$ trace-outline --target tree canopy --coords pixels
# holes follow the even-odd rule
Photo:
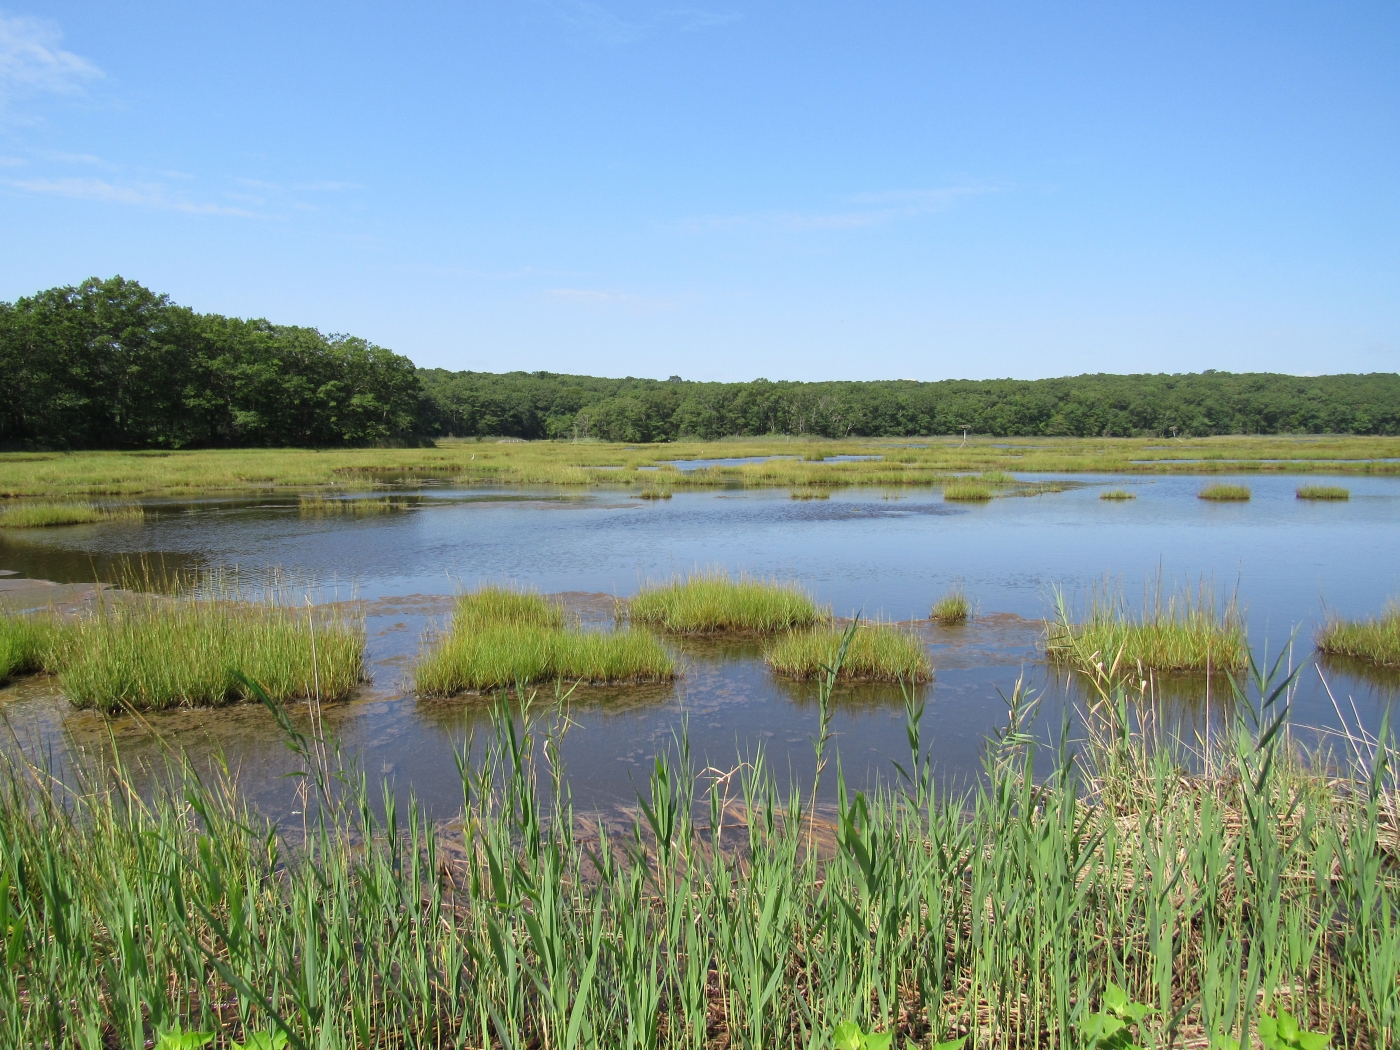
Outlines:
[[[195,312],[120,276],[46,291],[0,306],[0,445],[7,447],[108,448],[362,445],[448,435],[532,438],[594,438],[630,442],[784,434],[842,437],[955,433],[965,425],[975,433],[1011,436],[1124,436],[1301,433],[1400,434],[1400,374],[1301,377],[1267,373],[1092,375],[1040,380],[991,380],[714,383],[523,372],[491,373],[416,368],[410,360],[358,337]]]

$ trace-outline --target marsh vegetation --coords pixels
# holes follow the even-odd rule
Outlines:
[[[1016,689],[1007,724],[986,742],[982,777],[970,790],[942,791],[922,742],[922,705],[908,701],[906,777],[864,793],[844,784],[829,728],[833,666],[812,724],[820,777],[837,780],[836,806],[814,807],[815,785],[785,789],[761,751],[740,757],[732,772],[697,770],[685,742],[657,758],[635,808],[619,823],[574,812],[559,759],[568,713],[528,704],[498,707],[493,744],[479,760],[461,753],[462,819],[443,826],[370,790],[365,776],[270,703],[303,769],[310,804],[304,826],[274,827],[247,806],[232,777],[203,778],[175,755],[169,786],[139,798],[122,768],[93,768],[75,793],[55,793],[43,769],[9,768],[0,795],[0,914],[9,947],[0,978],[0,1042],[7,1046],[144,1045],[170,1031],[206,1033],[221,1046],[277,1035],[297,1050],[370,1046],[731,1048],[824,1047],[852,1025],[921,1048],[955,1041],[972,1050],[1090,1045],[1096,1013],[1128,1012],[1132,1039],[1143,1046],[1243,1046],[1289,1019],[1342,1047],[1393,1049],[1400,1026],[1400,789],[1391,742],[1356,736],[1335,767],[1310,771],[1287,732],[1287,681],[1257,673],[1225,733],[1187,742],[1128,717],[1127,698],[1100,679],[1081,744],[1055,748],[1047,777],[1035,779],[1034,699]]]
[[[1347,488],[1339,486],[1324,486],[1313,485],[1299,487],[1296,493],[1297,499],[1324,501],[1346,501],[1350,499],[1350,492]]]
[[[696,572],[664,582],[648,582],[618,609],[633,622],[677,633],[747,632],[762,634],[807,627],[828,621],[831,616],[830,609],[820,605],[798,584],[744,576],[734,577],[721,569]]]
[[[953,625],[965,623],[971,615],[971,603],[964,592],[959,588],[952,591],[935,601],[931,609],[930,618],[936,622],[946,625]]]
[[[992,500],[995,491],[990,485],[983,482],[970,480],[959,480],[946,483],[943,487],[943,498],[947,501],[978,502]]]
[[[769,667],[779,676],[800,680],[822,679],[831,668],[839,668],[839,679],[847,681],[899,682],[913,684],[929,681],[934,673],[921,638],[900,626],[878,622],[856,622],[852,628],[833,627],[790,631],[779,637],[765,652],[764,658]]]
[[[1251,500],[1251,491],[1247,486],[1235,484],[1217,483],[1204,486],[1197,495],[1199,499],[1220,502],[1239,502]]]
[[[1101,492],[1099,496],[1100,500],[1116,501],[1121,501],[1132,500],[1137,498],[1135,493],[1122,489],[1114,489]]]
[[[138,522],[144,519],[144,509],[137,505],[113,506],[74,502],[25,502],[0,507],[0,528],[38,528],[107,522]]]
[[[1331,619],[1317,632],[1316,643],[1319,650],[1330,656],[1346,657],[1385,667],[1400,667],[1400,603],[1392,602],[1380,615],[1360,620]]]
[[[450,627],[440,635],[429,639],[414,671],[415,688],[422,695],[448,696],[467,691],[482,691],[553,680],[601,683],[670,681],[677,674],[674,658],[652,635],[640,629],[623,627],[608,632],[583,630],[567,622],[562,606],[536,593],[489,585],[458,597]]]

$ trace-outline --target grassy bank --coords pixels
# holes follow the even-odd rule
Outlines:
[[[1205,486],[1198,493],[1198,499],[1219,502],[1236,502],[1249,501],[1251,497],[1251,490],[1245,485],[1218,483]]]
[[[494,744],[478,764],[463,763],[464,819],[445,827],[370,793],[363,779],[317,759],[323,748],[288,726],[316,800],[309,835],[273,828],[248,809],[230,781],[199,781],[190,770],[150,799],[128,794],[129,778],[97,774],[77,793],[61,796],[30,770],[12,770],[0,788],[0,906],[8,963],[0,972],[0,1045],[141,1047],[173,1027],[209,1034],[218,1048],[280,1032],[293,1050],[387,1047],[830,1048],[838,1025],[891,1035],[900,1050],[956,1041],[965,1050],[1092,1046],[1108,1012],[1127,1016],[1126,1038],[1143,1047],[1249,1045],[1286,1013],[1339,1048],[1393,1050],[1400,1025],[1400,896],[1394,752],[1363,748],[1330,776],[1312,775],[1297,761],[1268,682],[1239,707],[1252,712],[1194,763],[1211,775],[1185,773],[1179,741],[1134,736],[1117,697],[1094,706],[1086,745],[1064,750],[1047,780],[1033,780],[1032,707],[1017,689],[1007,726],[985,745],[984,778],[971,791],[941,792],[921,745],[921,707],[908,709],[909,779],[896,790],[839,791],[836,809],[813,810],[808,789],[787,790],[758,755],[722,779],[699,775],[683,756],[661,756],[624,826],[580,821],[564,793],[548,794],[567,721],[499,713]],[[825,716],[812,727],[828,778],[837,776]]]
[[[328,701],[345,698],[365,679],[363,625],[333,609],[291,609],[269,603],[175,597],[104,601],[92,616],[76,619],[64,628],[62,653],[57,662],[60,688],[74,705],[114,712],[126,709],[156,710],[179,706],[217,706],[247,699],[249,693],[239,674],[254,679],[276,700],[318,699]]]
[[[135,494],[191,495],[203,492],[289,490],[363,490],[414,479],[447,479],[470,485],[543,484],[576,487],[644,485],[675,489],[726,486],[804,488],[855,485],[885,487],[943,485],[951,475],[1104,472],[1125,474],[1282,473],[1400,474],[1400,438],[1320,437],[1243,437],[1186,439],[1042,438],[1004,441],[927,438],[916,449],[909,440],[770,438],[634,446],[596,442],[508,443],[443,440],[430,449],[230,450],[159,452],[0,453],[0,496],[72,499]],[[789,456],[760,463],[683,472],[667,465],[667,460],[718,457]],[[877,455],[882,459],[838,462],[825,458],[837,455]],[[643,466],[661,470],[636,473]]]
[[[1350,492],[1347,488],[1338,486],[1301,486],[1296,491],[1297,499],[1324,501],[1346,501],[1350,499]]]
[[[1233,601],[1218,606],[1213,596],[1201,589],[1194,596],[1187,590],[1164,597],[1159,589],[1138,614],[1132,613],[1121,598],[1095,595],[1083,620],[1075,623],[1062,596],[1058,598],[1056,618],[1047,632],[1047,658],[1089,671],[1101,665],[1125,674],[1141,671],[1170,672],[1235,672],[1243,670],[1249,657],[1243,621]]]
[[[1315,640],[1318,649],[1331,656],[1347,657],[1386,667],[1400,667],[1400,604],[1393,603],[1378,617],[1352,621],[1332,619],[1319,630]]]
[[[830,610],[817,604],[809,594],[797,585],[746,577],[734,578],[723,572],[702,572],[660,583],[647,582],[625,605],[626,614],[633,622],[679,633],[708,633],[730,631],[769,633],[811,626],[830,619]]]
[[[447,696],[466,691],[482,691],[557,679],[595,683],[670,681],[676,675],[674,659],[649,633],[638,629],[620,629],[610,632],[583,631],[566,625],[562,607],[538,594],[491,586],[459,597],[450,629],[440,638],[433,640],[414,670],[415,687],[422,695]]]
[[[886,624],[862,622],[850,637],[848,648],[839,662],[839,677],[846,681],[925,682],[932,678],[933,670],[920,639],[908,631]],[[778,675],[799,680],[824,678],[827,668],[837,667],[846,631],[836,628],[790,632],[777,639],[765,654],[766,663]]]
[[[38,528],[80,524],[122,521],[132,522],[144,520],[144,510],[138,506],[105,506],[89,503],[26,502],[0,507],[0,528]]]

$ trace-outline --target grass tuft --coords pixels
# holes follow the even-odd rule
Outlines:
[[[34,528],[93,523],[144,520],[144,509],[135,505],[105,506],[89,503],[45,503],[21,504],[0,508],[0,528]]]
[[[1296,498],[1306,500],[1329,501],[1347,501],[1351,497],[1348,488],[1337,486],[1302,486],[1296,490]]]
[[[1248,653],[1243,621],[1233,601],[1218,611],[1214,598],[1202,589],[1194,598],[1189,591],[1169,596],[1164,603],[1159,590],[1154,602],[1135,618],[1121,602],[1095,596],[1084,622],[1072,623],[1062,596],[1058,601],[1057,618],[1048,631],[1047,655],[1052,662],[1073,664],[1086,671],[1104,665],[1114,674],[1136,670],[1166,672],[1235,672],[1245,669]]]
[[[934,602],[929,618],[939,623],[946,625],[964,624],[971,616],[971,604],[961,589],[956,589]]]
[[[53,615],[14,615],[0,614],[0,684],[12,676],[50,670],[54,667],[63,634],[63,626]]]
[[[677,675],[674,660],[654,637],[642,630],[620,629],[609,633],[584,631],[566,626],[563,608],[538,594],[491,586],[459,597],[451,628],[420,661],[414,672],[416,690],[423,695],[448,696],[467,691],[481,691],[560,679],[592,683],[653,682],[669,681]]]
[[[830,498],[830,490],[825,488],[812,487],[801,488],[793,489],[790,494],[790,498],[794,500],[826,500]]]
[[[710,571],[658,583],[648,582],[626,605],[627,614],[633,622],[679,633],[708,633],[730,631],[769,633],[812,626],[829,620],[831,613],[797,585],[744,577],[734,578],[721,571]]]
[[[932,678],[933,670],[921,640],[911,632],[883,623],[863,624],[855,631],[838,676],[842,681],[926,682]],[[845,631],[837,628],[824,628],[814,630],[789,632],[778,639],[764,656],[769,667],[780,676],[802,680],[824,677],[825,669],[834,665]]]
[[[993,499],[993,489],[987,484],[980,481],[952,481],[945,484],[943,490],[943,497],[945,501],[986,501]]]
[[[1102,491],[1099,496],[1100,500],[1119,501],[1133,500],[1137,498],[1135,493],[1121,489]]]
[[[186,596],[174,598],[143,597],[120,602],[104,601],[92,616],[74,622],[57,663],[60,688],[76,706],[114,712],[125,709],[158,710],[179,706],[217,706],[248,699],[248,689],[235,677],[239,672],[258,682],[274,700],[317,699],[327,701],[346,698],[364,678],[364,627],[333,608],[298,610],[266,601],[203,600]]]
[[[644,500],[668,500],[673,498],[673,491],[670,487],[648,486],[635,496]]]
[[[1246,486],[1234,484],[1216,483],[1207,486],[1198,492],[1198,498],[1205,500],[1222,502],[1239,501],[1247,501],[1251,499],[1251,490]]]
[[[1329,656],[1349,657],[1388,667],[1400,667],[1400,604],[1392,602],[1380,616],[1356,621],[1332,619],[1319,630],[1315,640],[1318,649]]]

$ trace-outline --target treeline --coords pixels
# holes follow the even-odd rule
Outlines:
[[[48,290],[0,307],[0,447],[105,448],[363,445],[417,441],[440,436],[588,439],[635,442],[782,434],[834,437],[950,434],[967,425],[976,434],[1015,436],[1121,436],[1310,433],[1399,434],[1400,374],[1297,377],[1277,374],[1093,375],[1043,380],[699,383],[681,380],[609,379],[539,372],[481,373],[415,368],[410,360],[359,338],[192,311],[121,277]]]
[[[0,306],[0,444],[8,447],[105,448],[356,445],[407,440],[420,432],[424,401],[414,365],[406,358],[352,336],[324,335],[314,329],[197,313],[126,279],[115,277],[47,291]]]
[[[975,434],[1006,436],[1104,436],[1183,435],[1310,433],[1400,434],[1400,375],[1389,373],[1303,377],[1274,374],[1087,375],[1047,380],[796,382],[699,383],[676,380],[608,379],[541,373],[494,374],[420,369],[432,416],[426,421],[434,433],[532,438],[593,438],[636,442],[778,433],[832,437],[951,434],[968,425]]]

